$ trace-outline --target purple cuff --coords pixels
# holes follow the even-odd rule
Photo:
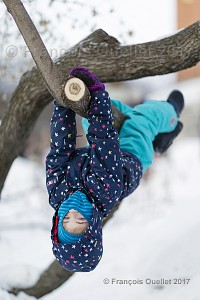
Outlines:
[[[105,85],[103,83],[99,82],[98,84],[94,85],[93,85],[89,87],[88,88],[90,92],[94,92],[102,90],[105,90]]]
[[[79,66],[75,67],[69,72],[70,77],[71,76],[77,77],[76,76],[78,73],[83,74],[84,74],[90,78],[91,82],[93,82],[93,84],[92,85],[86,84],[90,92],[94,92],[98,91],[103,90],[105,89],[105,85],[99,81],[98,77],[91,72],[87,69],[83,67],[77,67]]]

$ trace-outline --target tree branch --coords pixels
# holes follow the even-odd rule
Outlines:
[[[60,101],[62,100],[61,93],[61,89],[63,80],[57,66],[53,62],[39,34],[35,26],[25,8],[23,4],[20,0],[2,0],[6,6],[8,11],[12,16],[16,23],[29,49],[39,71],[42,76],[49,91],[52,96]]]

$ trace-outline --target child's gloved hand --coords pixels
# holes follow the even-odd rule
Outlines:
[[[69,76],[77,77],[78,78],[82,80],[85,84],[91,93],[92,92],[95,92],[106,89],[105,88],[105,85],[101,82],[99,81],[98,77],[88,70],[86,68],[82,67],[75,67],[69,72]]]

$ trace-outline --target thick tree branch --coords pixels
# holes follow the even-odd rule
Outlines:
[[[134,79],[149,76],[165,74],[182,70],[196,65],[200,59],[200,23],[199,21],[176,34],[160,40],[142,44],[126,46],[121,46],[118,41],[101,30],[97,30],[82,41],[67,51],[56,63],[64,79],[67,72],[75,65],[81,65],[88,68],[100,77],[103,82],[110,82]],[[40,75],[34,67],[31,71],[25,73],[22,77],[20,82],[13,95],[9,106],[7,112],[4,117],[0,129],[0,150],[1,154],[0,161],[0,190],[1,190],[10,167],[14,159],[18,156],[26,141],[37,118],[45,106],[53,99],[46,88]]]

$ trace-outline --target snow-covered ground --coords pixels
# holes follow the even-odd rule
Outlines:
[[[2,288],[9,288],[10,284],[20,285],[26,283],[26,286],[32,280],[37,280],[39,273],[52,262],[53,257],[51,254],[51,246],[48,233],[51,226],[51,219],[52,211],[47,201],[47,196],[45,188],[45,175],[44,168],[37,164],[26,159],[18,158],[13,164],[6,181],[4,191],[3,189],[0,205],[0,245],[1,260],[0,280]]]
[[[76,274],[62,286],[51,294],[41,298],[46,300],[63,299],[67,294],[71,300],[86,299],[113,299],[120,300],[124,298],[147,299],[178,300],[199,299],[200,295],[199,285],[200,275],[199,267],[200,255],[200,221],[199,217],[200,205],[200,189],[199,185],[200,163],[200,141],[196,138],[176,141],[166,157],[156,158],[147,181],[143,179],[142,183],[136,192],[124,200],[120,208],[113,218],[104,229],[104,255],[98,267],[91,273]],[[44,188],[44,173],[38,165],[21,158],[17,158],[8,177],[0,205],[0,287],[0,300],[27,299],[25,295],[21,294],[16,297],[7,293],[6,289],[13,286],[26,286],[35,282],[41,273],[52,261],[50,233],[52,211],[48,205],[48,200]],[[160,279],[168,281],[167,285],[155,281]],[[104,278],[109,279],[110,283],[104,284]],[[180,284],[175,284],[176,279],[182,280]],[[118,280],[128,280],[125,284]]]

